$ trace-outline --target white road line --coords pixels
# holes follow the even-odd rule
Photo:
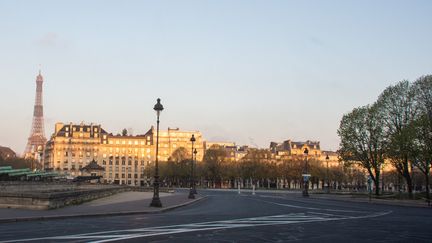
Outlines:
[[[295,200],[291,198],[289,198],[282,196],[272,196],[264,195],[260,195],[257,197],[270,198],[274,198],[286,200],[300,203],[304,203],[304,201],[299,200]],[[331,204],[327,203],[319,203],[315,201],[310,201],[310,203],[326,206],[325,207],[331,206]],[[344,211],[351,212],[364,212],[362,211],[346,210]],[[325,200],[328,198],[319,198]],[[355,206],[351,206],[349,207],[353,207]],[[357,208],[359,207],[354,207]],[[247,196],[246,194],[245,196]]]
[[[344,216],[320,213],[313,213],[309,216],[304,213],[294,213],[282,215],[277,215],[260,217],[246,218],[231,220],[214,221],[188,224],[153,227],[122,230],[118,230],[97,232],[62,236],[46,237],[23,239],[4,241],[2,242],[16,242],[50,240],[88,240],[94,242],[107,242],[155,236],[175,234],[191,232],[237,228],[261,226],[290,224],[327,221],[341,220],[376,217],[391,213],[391,211],[387,212],[382,212],[361,216]]]
[[[308,207],[300,206],[289,204],[279,203],[253,198],[250,199],[253,200],[263,202],[280,206],[295,208],[307,209],[310,210],[317,210],[324,211],[337,212],[356,213],[371,213],[373,212],[367,211],[348,210],[334,209],[320,208]]]

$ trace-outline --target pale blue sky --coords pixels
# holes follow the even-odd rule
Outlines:
[[[51,136],[56,121],[98,123],[110,132],[117,133],[123,128],[132,128],[135,134],[146,132],[156,120],[152,108],[158,96],[166,109],[161,115],[161,128],[178,127],[187,130],[200,130],[206,139],[234,141],[238,144],[256,144],[261,147],[268,147],[270,141],[297,140],[320,140],[323,149],[337,150],[339,141],[336,132],[342,115],[355,107],[373,102],[384,88],[402,79],[414,80],[419,76],[432,73],[432,1],[193,1],[0,1],[0,115],[0,145],[10,147],[19,153],[23,152],[30,130],[34,100],[36,74],[41,63],[44,79],[44,103],[46,137]]]

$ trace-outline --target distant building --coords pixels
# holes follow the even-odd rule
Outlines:
[[[227,158],[232,161],[238,161],[242,159],[247,153],[248,149],[248,146],[238,146],[233,142],[210,142],[206,141],[204,142],[206,150],[211,149],[224,149],[226,152]]]
[[[168,128],[168,130],[159,130],[159,160],[163,161],[167,161],[174,151],[182,147],[186,149],[190,154],[192,151],[192,145],[190,140],[193,134],[196,140],[194,143],[194,147],[197,151],[196,158],[197,161],[202,161],[204,154],[204,145],[202,136],[201,132],[197,131],[185,131],[178,128]],[[152,126],[150,130],[144,136],[150,137],[154,144],[156,143],[156,129]]]
[[[100,125],[90,124],[69,124],[57,123],[55,126],[55,131],[46,145],[45,151],[44,166],[45,170],[51,170],[70,175],[77,176],[83,174],[81,169],[87,166],[93,159],[100,166],[104,167],[103,176],[103,181],[107,183],[138,185],[142,185],[149,181],[144,172],[146,168],[154,162],[155,156],[156,130],[152,127],[145,135],[128,136],[114,135],[105,131]],[[159,131],[159,161],[166,161],[176,149],[183,147],[191,152],[191,144],[190,139],[193,133],[196,140],[194,146],[197,150],[197,161],[202,160],[203,154],[203,145],[201,132],[195,131],[183,131],[179,129],[169,129],[165,131],[163,130]]]
[[[323,164],[325,167],[328,160],[329,167],[337,167],[341,165],[341,163],[339,160],[339,156],[337,152],[331,151],[322,151],[320,159],[324,164]],[[327,161],[327,157],[328,155],[328,159]]]
[[[90,124],[69,124],[57,123],[55,126],[55,131],[46,145],[45,153],[44,166],[45,170],[53,170],[60,173],[75,176],[81,175],[81,169],[89,164],[92,160],[96,161],[98,165],[105,168],[103,175],[104,182],[108,183],[138,185],[145,183],[147,179],[144,175],[144,169],[146,164],[150,164],[154,157],[154,153],[152,145],[151,137],[141,135],[135,136],[127,136],[113,135],[106,132],[100,125]]]
[[[308,140],[305,142],[296,142],[289,140],[285,141],[281,143],[273,142],[270,143],[270,148],[271,152],[275,154],[276,158],[281,158],[289,156],[296,156],[303,155],[306,148],[308,149],[308,155],[313,157],[320,158],[321,154],[320,143],[319,141],[312,141]]]
[[[97,164],[98,163],[94,160],[91,161],[91,162],[82,168],[80,170],[83,176],[99,177],[101,178],[104,176],[105,168]]]
[[[3,159],[13,158],[16,157],[16,153],[11,149],[8,147],[4,147],[0,146],[0,158]]]
[[[218,147],[229,147],[236,146],[235,142],[215,142],[205,141],[204,144],[205,149],[207,150],[213,147],[213,148]]]

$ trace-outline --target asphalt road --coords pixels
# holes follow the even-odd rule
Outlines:
[[[199,191],[199,193],[208,197],[194,204],[164,213],[154,214],[102,217],[77,219],[77,218],[40,221],[35,221],[0,224],[0,242],[109,242],[113,241],[142,242],[286,242],[290,241],[313,242],[432,242],[432,209],[347,202],[314,198],[303,198],[297,193],[269,193],[257,192],[256,196],[249,193],[238,194],[234,191],[209,191]]]

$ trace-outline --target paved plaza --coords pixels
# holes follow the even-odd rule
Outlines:
[[[251,191],[245,190],[239,194],[234,190],[198,190],[200,197],[196,202],[159,213],[148,213],[158,209],[149,208],[148,205],[151,194],[133,193],[125,193],[73,207],[62,208],[56,212],[71,213],[88,211],[108,213],[106,216],[92,217],[75,217],[4,223],[0,224],[0,241],[5,242],[139,242],[147,241],[172,242],[284,242],[292,241],[311,242],[429,242],[432,237],[432,209],[424,205],[395,205],[394,202],[382,203],[371,202],[332,195],[321,195],[311,194],[310,198],[303,198],[300,192],[279,192],[257,191],[254,196]],[[188,203],[187,190],[179,190],[172,194],[164,194],[161,198],[164,207],[181,203]],[[143,207],[142,212],[122,215],[109,215],[111,209],[135,209]],[[57,210],[39,211],[50,213]]]

